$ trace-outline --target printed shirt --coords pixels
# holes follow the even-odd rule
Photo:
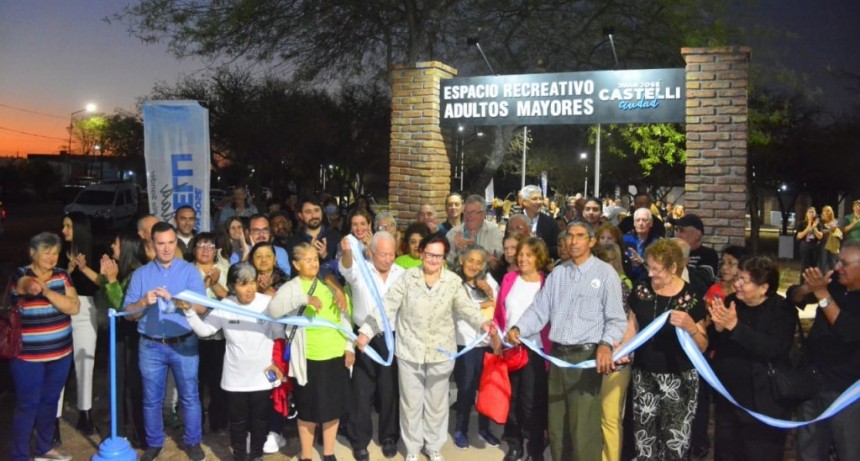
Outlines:
[[[455,329],[455,317],[466,321],[478,330],[485,321],[479,310],[475,309],[472,301],[462,284],[460,277],[446,269],[442,269],[439,280],[428,290],[425,282],[423,266],[407,270],[388,291],[384,300],[387,315],[391,318],[397,317],[395,354],[398,358],[417,363],[436,363],[449,360],[448,356],[438,351],[437,347],[449,352],[456,352]]]
[[[604,342],[611,344],[620,342],[627,327],[626,318],[623,307],[621,281],[613,267],[591,255],[582,265],[576,265],[572,261],[554,269],[549,275],[543,288],[535,297],[534,301],[517,323],[521,336],[528,337],[538,333],[549,321],[550,325],[549,340],[564,345],[574,345]]]
[[[20,309],[22,337],[22,351],[17,357],[22,360],[34,362],[44,362],[62,358],[72,353],[72,342],[71,317],[55,308],[46,297],[42,296],[17,295],[16,291],[18,282],[24,276],[37,277],[28,265],[16,269],[10,279],[10,302],[16,303],[20,301]],[[55,292],[65,295],[68,288],[72,288],[72,282],[67,272],[59,268],[54,268],[50,277],[46,282],[47,287]]]

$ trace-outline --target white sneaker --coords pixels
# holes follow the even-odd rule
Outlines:
[[[279,452],[280,448],[284,447],[286,445],[286,441],[281,435],[274,432],[269,432],[263,447],[263,452],[267,454],[271,454]]]
[[[444,457],[442,456],[440,452],[433,451],[429,451],[426,453],[430,461],[444,461]]]
[[[406,455],[405,460],[406,461],[419,461],[419,457],[418,454],[414,453],[410,453]]]
[[[249,432],[246,439],[246,453],[250,453],[251,449],[251,435]]]

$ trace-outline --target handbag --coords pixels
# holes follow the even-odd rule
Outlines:
[[[772,362],[768,362],[767,374],[772,394],[777,402],[793,405],[812,398],[818,391],[818,371],[800,354],[795,354],[788,367],[775,367]],[[797,324],[797,330],[800,336],[801,344],[806,342],[800,322],[798,317]]]
[[[502,358],[506,365],[509,372],[515,372],[525,367],[528,363],[529,358],[528,356],[528,352],[525,346],[521,345],[517,345],[502,352]]]
[[[20,300],[12,301],[11,290],[11,281],[5,291],[2,306],[0,310],[0,359],[5,360],[16,359],[21,352],[22,348],[22,338],[20,308]]]
[[[497,423],[502,425],[506,422],[510,407],[510,402],[512,391],[507,366],[503,358],[490,353],[485,353],[483,367],[479,385],[479,391],[476,406],[477,411]]]
[[[283,359],[288,365],[290,360],[291,354],[291,344],[295,336],[297,329],[297,325],[293,325],[289,333],[286,338],[283,355]],[[314,279],[308,293],[308,296],[312,296],[315,291],[317,284],[318,279]],[[304,312],[308,305],[303,305],[299,310],[297,315],[299,316],[303,315]]]

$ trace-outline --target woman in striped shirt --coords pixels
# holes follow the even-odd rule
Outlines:
[[[51,447],[58,399],[71,365],[72,343],[72,333],[70,316],[78,313],[80,303],[67,271],[57,266],[62,241],[56,234],[45,232],[33,237],[30,242],[31,264],[17,268],[11,276],[9,284],[9,302],[19,303],[22,331],[22,349],[18,357],[10,362],[17,398],[13,426],[12,461],[24,461],[30,459],[30,446],[31,434],[36,430],[36,460],[72,460],[71,456]]]

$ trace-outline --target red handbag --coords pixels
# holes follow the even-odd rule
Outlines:
[[[18,302],[12,302],[10,293],[11,285],[9,285],[5,291],[2,306],[0,310],[0,359],[7,360],[17,358],[22,349],[22,337],[20,311]]]
[[[479,386],[479,391],[476,406],[477,411],[497,423],[502,425],[506,422],[510,407],[511,392],[511,386],[508,374],[508,369],[504,359],[491,353],[484,353],[484,364]]]
[[[526,347],[522,345],[518,345],[502,351],[502,357],[506,365],[509,372],[517,371],[525,367],[528,363],[528,352]]]

